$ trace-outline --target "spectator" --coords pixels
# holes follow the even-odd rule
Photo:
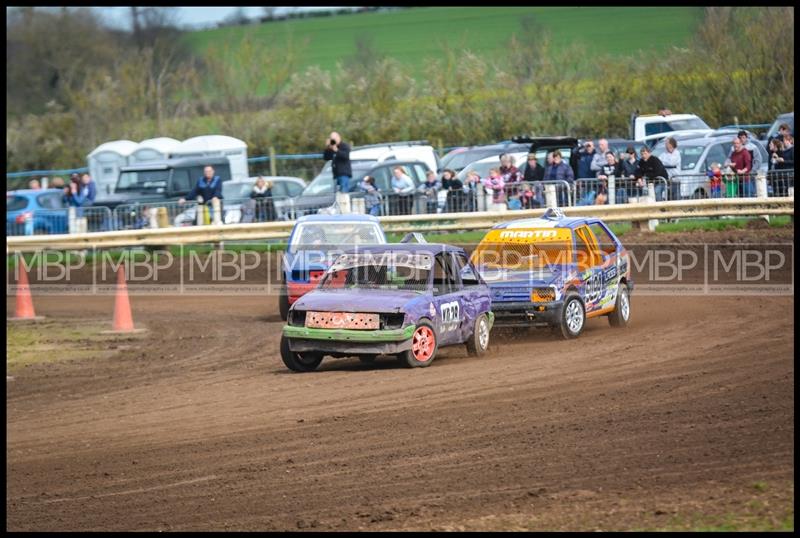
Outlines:
[[[559,149],[552,152],[552,160],[553,164],[546,169],[545,174],[545,181],[566,181],[571,189],[575,181],[573,169],[562,160],[562,155]],[[558,192],[558,204],[563,207],[569,205],[569,198],[568,189],[563,188],[561,185],[557,185],[556,188]]]
[[[620,204],[627,203],[627,192],[623,184],[616,182],[623,177],[623,172],[621,163],[617,162],[616,155],[611,151],[606,152],[606,163],[596,177],[602,181],[603,192],[606,197],[608,196],[608,182],[613,179],[615,182],[615,203]],[[595,203],[607,203],[607,201],[597,202]]]
[[[751,169],[754,173],[759,171],[763,163],[759,149],[749,138],[747,131],[743,130],[739,130],[737,136],[750,154],[752,163]],[[729,159],[733,151],[733,147],[730,148],[729,155]]]
[[[722,178],[721,167],[719,163],[714,162],[710,166],[708,173],[709,180],[710,194],[710,198],[720,198],[721,194]]]
[[[773,185],[773,191],[776,196],[788,196],[788,188],[790,184],[793,186],[793,172],[790,176],[786,170],[794,170],[794,157],[793,136],[790,134],[786,134],[782,141],[777,138],[772,140],[771,143],[775,150],[771,159],[772,165],[771,177]]]
[[[352,169],[349,155],[351,149],[349,144],[342,142],[341,137],[338,132],[331,132],[325,149],[323,155],[324,160],[331,161],[332,171],[334,179],[334,188],[344,193],[349,192],[349,183],[352,176]]]
[[[466,194],[467,202],[467,211],[478,211],[478,201],[479,187],[481,183],[480,175],[474,170],[472,170],[466,174],[466,182],[464,186],[464,190]]]
[[[256,181],[250,194],[250,198],[255,202],[255,217],[257,222],[270,222],[276,220],[276,212],[274,204],[273,195],[271,188],[272,184],[266,181],[262,176],[258,176]]]
[[[492,204],[505,204],[506,200],[506,196],[504,188],[504,182],[499,170],[499,168],[493,168],[489,170],[489,177],[481,180],[484,188],[492,193]]]
[[[662,154],[660,159],[668,174],[667,178],[670,185],[672,195],[671,196],[672,199],[680,199],[680,184],[673,181],[673,178],[680,173],[681,167],[681,157],[680,153],[677,149],[678,143],[672,136],[665,139],[665,145],[666,151]],[[663,184],[657,182],[656,187],[656,196],[657,200],[663,198]]]
[[[644,197],[647,193],[647,182],[655,183],[656,200],[659,201],[663,200],[663,193],[664,189],[663,184],[657,179],[661,178],[665,179],[668,175],[664,165],[658,157],[654,156],[648,146],[644,146],[641,150],[641,157],[636,171],[634,175],[637,182],[637,186],[640,190],[639,194]],[[659,184],[661,187],[660,191],[662,197],[659,196]]]
[[[754,182],[751,175],[752,167],[752,159],[749,151],[746,150],[744,145],[738,135],[733,141],[733,150],[727,161],[736,177],[736,178],[729,181],[728,192],[728,197],[736,197],[736,192],[737,184],[741,184],[741,194],[745,197],[750,197],[754,196]]]
[[[777,169],[784,170],[794,170],[794,156],[793,135],[789,134],[784,135],[782,155],[779,157]]]
[[[438,213],[438,192],[442,187],[442,183],[438,180],[435,171],[429,170],[426,174],[426,181],[418,187],[418,191],[425,196],[427,213]]]
[[[80,183],[71,183],[75,187],[71,189],[72,198],[76,207],[87,207],[93,205],[96,195],[96,186],[88,173],[84,173],[80,179]]]
[[[51,188],[54,188],[63,189],[65,185],[64,180],[63,178],[59,176],[55,176],[50,184]]]
[[[545,169],[546,169],[553,165],[553,152],[548,152],[546,156],[546,165]]]
[[[538,181],[543,181],[544,177],[544,168],[538,165],[538,162],[534,153],[529,153],[527,158],[522,177],[522,181],[528,183]]]
[[[454,171],[450,169],[446,169],[443,173],[442,180],[442,187],[447,193],[446,197],[445,212],[451,213],[454,212],[460,212],[464,210],[465,200],[464,186],[462,182]]]
[[[781,139],[782,143],[783,141],[784,143],[787,136],[792,136],[792,131],[790,127],[787,123],[784,123],[779,126],[779,134],[776,136]]]
[[[533,190],[531,185],[529,183],[525,183],[522,188],[522,192],[520,195],[520,204],[522,209],[539,209],[542,205],[541,199],[536,196]]]
[[[215,170],[209,165],[204,167],[204,175],[197,182],[190,192],[185,197],[194,200],[200,198],[199,203],[204,204],[198,207],[197,211],[204,211],[205,204],[212,203],[215,198],[220,201],[220,211],[222,211],[222,179],[218,176],[214,174]],[[182,197],[178,201],[178,205],[183,205],[186,199]],[[209,208],[210,216],[213,222],[213,206]]]
[[[365,207],[368,214],[375,216],[380,216],[381,210],[382,195],[375,185],[375,180],[373,176],[365,176],[359,185],[359,188],[366,193],[365,198]]]
[[[34,190],[41,190],[41,185],[39,180],[34,178],[30,180],[28,185],[29,189]]]
[[[577,167],[578,167],[578,178],[589,178],[595,175],[590,168],[596,152],[594,146],[593,141],[587,140],[584,144],[584,146],[579,155]]]
[[[500,164],[499,171],[507,190],[507,196],[515,196],[518,188],[514,185],[520,181],[521,177],[518,168],[514,165],[511,155],[504,153],[499,156]]]
[[[591,173],[592,174],[586,177],[596,177],[597,172],[601,170],[606,163],[606,153],[609,151],[608,140],[603,138],[598,141],[599,151],[594,153],[590,167]]]
[[[393,214],[400,214],[404,215],[411,214],[411,210],[413,201],[413,193],[415,188],[413,180],[406,174],[405,170],[402,166],[398,166],[393,169],[393,176],[391,180],[391,184],[394,194],[393,198],[395,203],[393,205],[397,212]]]
[[[638,161],[636,157],[636,152],[633,146],[628,146],[625,151],[625,153],[620,156],[621,166],[621,179],[619,182],[619,188],[625,189],[625,197],[634,196],[639,196],[638,189],[634,188],[634,182],[636,170],[638,166]]]

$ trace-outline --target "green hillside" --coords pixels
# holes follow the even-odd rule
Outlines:
[[[574,43],[585,47],[586,55],[609,54],[621,57],[642,50],[658,54],[668,54],[668,47],[686,45],[702,19],[702,8],[680,7],[437,7],[292,20],[193,32],[183,38],[199,54],[208,48],[235,42],[248,32],[266,44],[283,48],[289,40],[301,46],[302,54],[296,64],[296,71],[302,71],[313,64],[332,70],[336,63],[355,52],[356,38],[360,36],[369,40],[377,50],[411,67],[419,77],[424,59],[437,56],[445,42],[457,50],[468,49],[493,61],[503,61],[504,48],[512,33],[520,34],[523,21],[532,20],[549,31],[554,45],[563,47]]]

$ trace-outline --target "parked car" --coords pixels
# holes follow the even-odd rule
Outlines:
[[[490,288],[497,327],[519,327],[536,326],[549,327],[565,338],[576,338],[582,333],[587,318],[605,315],[612,326],[621,327],[630,323],[630,297],[633,287],[629,254],[607,225],[595,217],[565,217],[559,209],[548,209],[542,218],[521,219],[498,224],[488,232],[473,252],[471,259],[480,274]]]
[[[300,177],[286,176],[260,176],[272,184],[271,188],[276,214],[276,220],[284,220],[294,218],[292,199],[301,193],[307,184]],[[233,180],[225,182],[222,187],[223,205],[223,222],[226,224],[243,223],[242,203],[249,199],[252,189],[257,177],[252,177],[246,180]],[[190,207],[175,217],[174,222],[175,226],[191,225],[196,222],[196,207]]]
[[[385,161],[362,160],[358,161],[351,161],[352,175],[349,187],[350,192],[360,196],[358,185],[366,175],[374,176],[376,187],[385,195],[392,195],[391,183],[392,169],[401,165],[407,172],[409,177],[414,181],[415,187],[425,181],[426,175],[430,169],[424,161],[409,161],[399,160]],[[313,214],[321,211],[334,212],[333,206],[335,202],[334,183],[332,173],[329,168],[327,175],[322,173],[315,178],[293,202],[293,209],[297,215]]]
[[[659,141],[668,136],[682,132],[692,133],[700,136],[712,130],[700,117],[694,114],[645,114],[639,115],[635,113],[631,116],[630,137],[638,141],[643,141],[652,147]]]
[[[7,210],[6,235],[62,234],[68,232],[68,216],[67,209],[63,202],[63,191],[59,189],[22,189],[7,192]]]
[[[440,172],[446,169],[450,169],[458,173],[469,165],[481,160],[494,156],[496,157],[503,153],[517,153],[524,152],[528,149],[528,144],[520,144],[509,141],[496,144],[464,147],[459,147],[452,150],[442,157],[440,167]]]
[[[283,281],[279,298],[279,310],[282,320],[286,320],[290,305],[317,285],[323,273],[342,250],[357,245],[386,244],[386,238],[378,218],[368,215],[346,214],[348,215],[309,215],[298,218],[289,237],[282,267]]]
[[[632,146],[636,152],[637,158],[639,157],[641,149],[647,145],[643,142],[629,139],[613,138],[608,138],[607,141],[610,149],[615,155],[618,160],[625,158],[625,153],[628,147]],[[579,139],[579,147],[582,147],[585,142],[592,140],[597,152],[599,149],[598,139]]]
[[[707,174],[711,164],[716,162],[724,166],[731,149],[733,139],[738,131],[732,134],[719,132],[718,136],[708,135],[692,138],[676,137],[681,158],[681,170],[672,178],[671,199],[706,198],[711,194]],[[757,147],[761,158],[761,167],[755,172],[767,172],[769,160],[768,152],[761,141],[751,137],[750,141]],[[666,151],[664,141],[660,141],[653,150],[654,155],[661,158],[662,154]]]
[[[552,137],[538,137],[521,136],[511,139],[516,142],[528,144],[527,152],[535,154],[539,166],[547,167],[546,158],[547,154],[555,150],[561,151],[563,161],[569,164],[577,179],[577,167],[579,146],[577,138],[564,136]]]
[[[794,112],[787,112],[789,113],[784,113],[778,116],[768,131],[764,139],[768,141],[775,137],[778,133],[780,125],[784,124],[784,123],[788,124],[791,130],[792,134],[794,134]]]
[[[457,173],[456,177],[465,184],[467,174],[473,171],[477,172],[482,179],[488,177],[490,168],[500,168],[499,154],[490,156],[469,164]],[[508,153],[514,158],[515,166],[520,170],[526,163],[528,151]]]
[[[223,182],[231,181],[230,162],[226,157],[203,158],[192,157],[148,162],[121,167],[119,177],[113,194],[101,197],[100,193],[94,203],[113,209],[121,205],[148,204],[176,201],[187,194],[203,175],[204,166],[211,165]]]
[[[440,347],[465,344],[470,354],[481,355],[487,350],[493,319],[489,289],[482,280],[462,248],[437,244],[406,245],[395,244],[362,248],[343,253],[324,274],[317,289],[305,295],[292,305],[281,339],[280,351],[284,364],[293,371],[304,372],[316,369],[325,356],[338,357],[354,356],[371,363],[378,355],[394,355],[402,365],[409,367],[427,367],[432,363]]]

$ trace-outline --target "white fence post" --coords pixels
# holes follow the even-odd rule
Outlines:
[[[338,207],[341,214],[346,214],[351,213],[351,209],[350,194],[341,192],[336,192],[335,199]]]
[[[755,179],[756,187],[756,197],[762,199],[767,199],[768,197],[766,174],[762,172],[758,172]],[[759,217],[769,222],[769,215],[759,215]]]
[[[556,186],[553,184],[546,184],[545,187],[545,203],[546,207],[551,208],[556,208],[557,206]]]
[[[212,198],[211,203],[212,203],[213,217],[213,225],[221,225],[222,223],[221,206],[220,202],[218,198]]]
[[[366,213],[365,200],[364,198],[358,198],[352,199],[351,197],[350,201],[352,213],[364,214]]]
[[[607,182],[608,180],[608,205],[615,205],[615,176],[609,176]]]

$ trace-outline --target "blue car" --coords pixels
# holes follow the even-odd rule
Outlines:
[[[492,307],[498,327],[549,326],[566,339],[575,338],[582,332],[587,318],[606,315],[614,328],[627,326],[630,319],[630,295],[633,289],[630,254],[605,223],[594,217],[565,217],[560,210],[549,209],[542,218],[519,219],[497,225],[489,231],[473,252],[472,261],[492,291]]]
[[[63,193],[61,189],[23,189],[7,192],[7,216],[6,235],[63,234],[68,232],[68,212],[63,200]]]
[[[316,287],[323,274],[343,250],[356,246],[386,244],[386,237],[377,218],[369,215],[348,214],[344,215],[312,215],[299,217],[289,237],[282,268],[283,282],[279,298],[279,310],[282,319],[286,322],[290,306],[302,296]]]
[[[463,248],[446,245],[427,244],[396,244],[363,247],[343,253],[326,272],[319,286],[292,305],[281,342],[281,355],[285,365],[293,371],[305,372],[315,370],[325,356],[338,357],[356,356],[365,362],[373,362],[378,355],[394,355],[405,367],[425,367],[430,365],[440,347],[466,344],[469,354],[479,356],[487,351],[493,318],[489,289],[476,272]]]

